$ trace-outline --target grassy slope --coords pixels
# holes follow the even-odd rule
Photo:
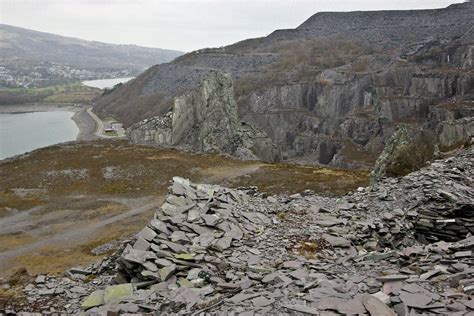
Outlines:
[[[102,93],[100,89],[85,86],[80,83],[74,83],[70,84],[57,85],[41,88],[0,88],[0,105],[19,104],[37,102],[60,103],[88,103],[93,101],[99,97]]]

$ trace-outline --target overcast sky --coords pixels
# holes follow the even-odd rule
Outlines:
[[[447,0],[264,0],[0,0],[0,23],[9,24],[46,32],[92,40],[113,43],[132,44],[189,51],[205,47],[218,47],[248,38],[267,35],[276,29],[296,27],[313,14],[322,11],[338,11],[437,8],[465,1]]]

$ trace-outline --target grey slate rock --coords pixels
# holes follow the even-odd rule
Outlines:
[[[381,301],[375,297],[370,295],[365,295],[362,300],[362,302],[365,307],[371,316],[396,316],[396,313],[385,304]]]

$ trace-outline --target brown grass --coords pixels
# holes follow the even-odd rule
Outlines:
[[[267,165],[257,162],[233,160],[220,155],[204,155],[185,153],[172,150],[135,145],[122,141],[96,141],[54,146],[38,150],[21,158],[0,163],[0,191],[6,199],[1,199],[0,212],[11,213],[7,208],[13,208],[23,211],[40,204],[41,209],[35,212],[34,216],[46,215],[48,219],[48,232],[41,232],[41,236],[31,236],[27,234],[14,233],[0,237],[1,252],[23,246],[42,238],[92,223],[129,210],[133,206],[121,204],[122,199],[133,201],[144,199],[138,207],[157,200],[159,195],[165,194],[172,176],[182,176],[196,182],[213,182],[235,187],[256,185],[269,194],[287,193],[291,194],[310,189],[320,193],[333,195],[349,191],[367,182],[367,173],[362,171],[351,171],[281,164]],[[151,209],[145,212],[109,226],[101,227],[83,241],[79,241],[74,245],[60,245],[54,244],[31,251],[27,254],[12,259],[12,268],[25,267],[32,273],[61,273],[68,267],[95,262],[100,258],[91,253],[92,249],[112,240],[122,240],[139,231],[150,219],[155,209]],[[16,196],[13,190],[18,188],[44,190],[35,200],[29,195]],[[65,170],[82,170],[87,169],[87,177],[65,176],[58,172]],[[104,177],[106,167],[113,167],[114,172],[111,178]]]
[[[360,186],[364,186],[368,184],[367,179],[369,172],[364,170],[355,170],[351,171],[339,169],[322,168],[310,166],[300,166],[284,164],[275,164],[273,165],[267,165],[260,168],[252,174],[227,181],[226,184],[233,186],[258,186],[261,191],[270,194],[292,194],[308,190],[312,190],[320,194],[333,196],[343,194]]]
[[[45,204],[46,202],[45,197],[41,194],[36,194],[28,195],[21,197],[16,194],[10,189],[7,189],[0,191],[0,218],[8,214],[8,209],[13,208],[22,210],[31,208],[36,206]]]
[[[13,260],[15,269],[19,267],[26,268],[29,273],[33,275],[46,273],[54,275],[62,275],[67,268],[83,265],[88,265],[98,261],[109,253],[97,256],[91,252],[94,248],[114,240],[121,240],[131,237],[132,232],[138,232],[149,220],[149,218],[138,218],[130,222],[129,221],[112,225],[98,232],[92,239],[81,245],[75,247],[67,248],[60,246],[53,246],[45,247],[27,255],[19,256]],[[5,271],[3,273],[7,273],[10,271]]]
[[[322,250],[330,248],[330,246],[323,238],[317,239],[306,239],[299,236],[294,236],[292,239],[293,244],[290,250],[297,255],[306,257],[308,259],[317,259],[318,255]]]
[[[246,75],[236,80],[235,87],[235,92],[237,97],[243,96],[255,91],[276,85],[306,82],[316,82],[318,76],[323,70],[337,67],[348,64],[355,61],[353,68],[353,72],[366,72],[369,68],[367,55],[383,53],[379,49],[364,46],[357,42],[340,36],[334,37],[308,39],[304,40],[283,41],[261,48],[255,52],[263,52],[276,53],[280,55],[279,60],[263,69],[258,73]]]
[[[22,232],[21,233],[15,234],[8,234],[0,235],[0,253],[8,250],[14,248],[22,246],[34,241],[34,237],[30,236],[27,235]]]

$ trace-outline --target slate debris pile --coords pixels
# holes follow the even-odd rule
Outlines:
[[[87,267],[78,267],[72,268],[65,272],[64,277],[59,277],[44,275],[38,275],[25,285],[22,290],[25,297],[25,302],[22,300],[15,302],[15,309],[23,311],[22,315],[29,315],[28,311],[42,312],[40,315],[48,315],[58,313],[65,313],[69,315],[79,314],[81,310],[81,306],[84,300],[88,297],[90,293],[97,289],[106,287],[112,283],[116,274],[115,263],[125,246],[130,241],[124,241],[123,244],[116,247],[116,253],[94,264]],[[4,311],[7,315],[15,314],[14,310],[3,310],[2,304],[0,304],[0,316]]]
[[[415,226],[416,231],[420,234],[426,237],[427,241],[446,240],[452,241],[456,240],[461,236],[465,236],[468,234],[474,234],[474,211],[473,202],[474,196],[473,187],[457,183],[453,183],[453,180],[461,180],[465,173],[455,167],[450,169],[444,170],[441,176],[437,176],[435,170],[439,165],[433,163],[431,172],[425,174],[429,179],[424,182],[425,185],[424,190],[426,193],[427,186],[431,186],[438,187],[427,194],[425,193],[425,197],[428,203],[420,211]]]
[[[474,236],[468,232],[471,218],[458,210],[472,208],[474,149],[461,151],[456,157],[438,161],[428,167],[400,179],[385,179],[375,187],[360,188],[354,193],[338,198],[322,197],[307,192],[290,196],[265,196],[252,189],[234,190],[216,186],[194,184],[185,179],[174,178],[168,198],[151,222],[127,245],[117,258],[98,265],[91,273],[96,275],[94,281],[82,286],[89,292],[72,299],[70,286],[64,293],[55,293],[55,299],[63,302],[68,313],[103,314],[108,312],[136,314],[157,312],[167,314],[292,315],[474,315]],[[437,214],[434,220],[451,219],[449,214],[463,214],[455,218],[460,227],[445,226],[447,234],[440,234],[441,228],[420,227],[419,222],[425,221],[428,209]],[[38,298],[43,285],[35,284],[27,294]],[[114,262],[117,266],[114,281],[106,272]],[[74,274],[78,283],[81,279],[79,268]],[[56,283],[64,288],[65,279],[57,279]]]
[[[137,129],[160,129],[171,128],[172,124],[172,112],[170,111],[165,114],[166,115],[160,116],[158,116],[146,119],[135,124],[134,124],[132,128]]]
[[[126,247],[119,261],[123,278],[135,282],[150,280],[157,280],[166,281],[176,273],[181,275],[192,283],[202,283],[202,278],[193,279],[189,273],[193,268],[209,270],[209,272],[215,274],[223,263],[221,257],[230,253],[233,246],[241,246],[244,233],[248,235],[257,232],[262,225],[271,223],[271,219],[264,215],[264,209],[259,212],[245,210],[237,206],[249,198],[241,192],[210,185],[195,185],[184,179],[175,177],[170,193],[159,211],[155,213],[155,218],[138,235],[134,244]]]
[[[474,189],[473,185],[474,179],[474,165],[472,148],[460,153],[457,158],[452,157],[445,160],[436,161],[428,167],[399,179],[387,179],[369,191],[361,192],[353,197],[354,202],[362,201],[369,204],[371,199],[377,202],[368,208],[390,213],[388,216],[396,215],[402,211],[406,220],[414,225],[414,230],[418,239],[428,242],[445,241],[455,241],[465,238],[470,234],[474,234]]]

